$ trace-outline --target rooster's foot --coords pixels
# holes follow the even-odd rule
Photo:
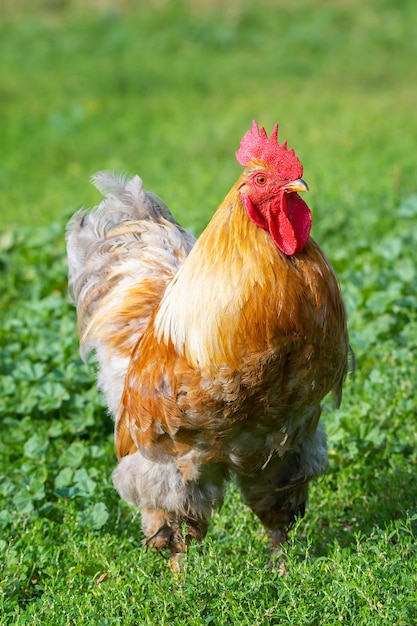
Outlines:
[[[155,534],[145,540],[145,545],[155,548],[160,553],[164,548],[168,548],[171,553],[171,560],[177,555],[185,553],[190,543],[194,540],[200,544],[207,531],[207,524],[204,522],[194,522],[188,521],[180,525],[176,523],[166,524],[159,529]]]

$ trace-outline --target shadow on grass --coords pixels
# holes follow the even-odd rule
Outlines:
[[[326,556],[335,541],[342,547],[356,546],[358,536],[369,537],[374,531],[386,529],[392,521],[404,519],[416,512],[417,492],[417,485],[413,460],[404,457],[397,463],[390,464],[382,458],[374,458],[366,474],[352,473],[351,479],[344,474],[342,484],[339,484],[339,474],[335,472],[325,479],[333,491],[333,497],[329,498],[324,513],[317,512],[320,535],[317,541],[314,536],[312,548],[315,556]],[[417,522],[413,522],[413,527],[417,533]]]

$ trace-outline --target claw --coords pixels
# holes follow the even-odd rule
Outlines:
[[[272,554],[270,559],[263,569],[266,570],[272,569],[278,572],[278,574],[280,577],[285,575],[287,572],[286,559],[285,555],[281,553],[277,559],[278,554]]]
[[[178,552],[171,554],[168,563],[168,565],[175,575],[178,575],[184,572],[185,568],[186,552]]]
[[[169,548],[171,552],[170,562],[170,566],[175,569],[174,563],[176,559],[179,560],[179,555],[184,554],[192,540],[194,540],[200,543],[205,535],[207,530],[207,524],[204,522],[195,522],[188,521],[183,524],[181,529],[177,523],[172,523],[172,526],[166,524],[160,528],[151,536],[145,539],[145,543],[146,547],[153,546],[159,554],[164,548]]]

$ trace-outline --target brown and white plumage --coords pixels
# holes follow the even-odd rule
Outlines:
[[[168,545],[174,553],[183,549],[182,525],[198,540],[204,536],[212,510],[221,503],[224,481],[234,472],[245,499],[263,523],[273,545],[280,543],[298,515],[303,515],[309,481],[327,468],[326,438],[319,421],[322,398],[331,391],[339,401],[347,367],[348,343],[345,311],[336,276],[317,244],[309,236],[311,218],[308,209],[296,192],[305,189],[298,158],[274,137],[255,127],[243,138],[238,158],[246,167],[197,242],[175,222],[162,200],[145,192],[138,176],[129,181],[106,174],[97,175],[95,182],[108,198],[94,211],[77,213],[68,226],[69,283],[77,306],[82,345],[96,351],[99,364],[99,383],[115,420],[115,443],[119,464],[114,474],[114,482],[123,498],[142,509],[142,526],[148,542],[158,548]]]
[[[148,322],[150,316],[159,302],[163,291],[187,256],[195,241],[194,237],[176,223],[163,201],[154,194],[145,192],[141,179],[136,175],[132,180],[106,172],[99,172],[93,179],[94,184],[107,197],[95,211],[88,212],[81,210],[74,215],[67,227],[67,246],[69,270],[69,291],[77,307],[78,323],[83,356],[92,349],[96,350],[100,366],[99,377],[100,386],[105,395],[111,412],[115,415],[118,409],[130,354]]]

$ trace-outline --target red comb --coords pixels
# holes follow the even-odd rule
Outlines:
[[[252,124],[252,129],[248,130],[240,142],[240,147],[236,154],[237,161],[243,166],[247,166],[252,159],[257,159],[262,161],[277,171],[281,179],[295,180],[302,177],[303,169],[301,164],[293,149],[288,149],[286,140],[282,144],[278,144],[278,124],[275,125],[269,139],[264,127],[259,128],[255,120]]]

